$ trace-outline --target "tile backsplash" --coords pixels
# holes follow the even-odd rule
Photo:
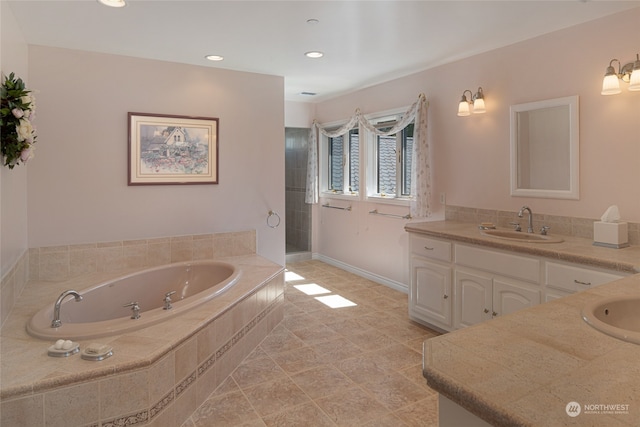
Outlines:
[[[89,244],[35,248],[29,249],[29,280],[56,281],[65,280],[85,274],[97,272],[113,272],[125,269],[150,267],[178,262],[208,259],[229,256],[255,254],[255,231],[183,236]]]

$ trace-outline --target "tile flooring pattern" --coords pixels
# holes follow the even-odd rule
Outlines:
[[[291,263],[287,267],[284,319],[243,362],[191,416],[181,427],[221,426],[318,426],[403,426],[438,427],[437,394],[426,385],[421,366],[422,342],[438,333],[408,320],[407,295],[316,260]],[[314,283],[357,304],[351,307],[330,308],[293,286]]]

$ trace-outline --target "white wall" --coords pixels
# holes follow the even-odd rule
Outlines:
[[[598,218],[610,204],[618,204],[624,220],[640,223],[640,93],[624,90],[622,94],[610,97],[600,96],[602,78],[611,58],[620,58],[624,63],[632,61],[640,50],[640,7],[632,10],[485,53],[317,104],[315,117],[320,123],[349,118],[358,107],[366,114],[410,105],[421,92],[426,94],[429,104],[429,141],[433,156],[432,182],[434,196],[432,202],[436,214],[442,214],[443,209],[438,200],[439,193],[445,193],[448,205],[516,211],[524,204],[530,205],[535,213],[591,218]],[[511,197],[509,193],[509,105],[563,96],[580,95],[580,201]],[[408,284],[406,245],[402,242],[407,235],[396,222],[375,222],[362,214],[371,207],[363,203],[349,218],[320,211],[321,222],[317,231],[317,251],[320,255],[339,260],[357,268]],[[464,89],[475,91],[480,85],[484,89],[487,114],[456,117],[457,105]]]
[[[36,46],[29,46],[30,85],[39,90],[37,119],[39,143],[37,156],[28,167],[28,193],[29,247],[35,247],[256,229],[258,254],[284,265],[285,228],[270,229],[265,223],[269,210],[284,213],[284,82],[282,77],[262,75],[127,57]],[[219,118],[219,185],[202,185],[127,186],[127,112],[138,112]]]
[[[296,128],[310,128],[314,118],[315,112],[315,104],[291,101],[285,101],[285,127]]]
[[[0,278],[4,276],[15,264],[18,259],[28,248],[27,239],[27,166],[20,165],[11,170],[7,167],[0,166]],[[27,45],[17,24],[11,10],[6,2],[0,2],[0,68],[3,78],[13,72],[31,87],[28,77]]]

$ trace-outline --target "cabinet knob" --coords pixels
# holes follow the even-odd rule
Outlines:
[[[498,313],[494,311],[493,310],[492,315],[493,317],[498,316]]]
[[[574,279],[574,283],[582,285],[591,286],[591,282],[586,282],[580,281],[576,279]]]
[[[449,297],[446,293],[443,297],[445,299],[447,299]]]
[[[436,248],[424,246],[424,249],[427,250],[431,251],[435,249]]]
[[[484,313],[489,313],[489,310],[485,308],[484,311]]]

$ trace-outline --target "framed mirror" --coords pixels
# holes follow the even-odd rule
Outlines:
[[[568,199],[579,199],[579,127],[578,96],[567,97],[515,105],[510,107],[511,196]]]

